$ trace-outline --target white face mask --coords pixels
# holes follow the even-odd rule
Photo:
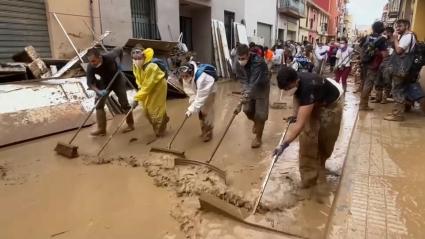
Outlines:
[[[346,44],[340,44],[340,48],[345,48],[346,46]]]
[[[134,60],[133,58],[133,64],[140,68],[143,66],[144,62],[144,60]]]
[[[243,66],[247,65],[248,61],[249,60],[238,60],[239,64],[242,66]]]
[[[298,88],[299,87],[295,87],[291,89],[283,92],[285,92],[285,95],[289,96],[293,96],[297,90]]]

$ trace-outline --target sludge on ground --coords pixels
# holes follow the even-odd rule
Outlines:
[[[18,176],[25,178],[24,183],[16,185],[6,185],[0,180],[0,234],[9,238],[19,238],[31,236],[44,237],[63,231],[62,238],[79,238],[83,237],[98,238],[134,238],[143,235],[150,238],[183,238],[187,237],[206,238],[285,238],[286,236],[250,227],[213,212],[199,211],[196,193],[206,187],[220,196],[228,193],[231,202],[249,208],[258,193],[262,178],[271,158],[270,154],[278,141],[285,123],[282,118],[291,114],[289,110],[270,110],[270,116],[264,132],[264,146],[256,151],[250,148],[251,132],[251,124],[242,112],[237,117],[212,164],[226,171],[232,179],[230,188],[225,187],[219,178],[202,168],[188,166],[175,168],[172,174],[163,174],[155,166],[155,160],[162,156],[150,154],[148,144],[155,138],[147,121],[139,113],[136,119],[136,131],[115,137],[102,156],[109,159],[113,158],[122,160],[114,160],[102,165],[88,167],[82,159],[68,160],[54,154],[53,149],[56,142],[70,137],[71,133],[66,133],[5,148],[0,151],[0,163],[6,162],[8,167],[7,177]],[[265,192],[260,211],[255,220],[259,223],[301,235],[305,232],[311,234],[322,231],[332,202],[319,203],[305,195],[310,192],[295,193],[299,180],[297,166],[297,146],[295,142],[277,164]],[[229,119],[238,100],[231,92],[240,89],[237,83],[223,83],[218,93],[217,110],[214,141],[205,144],[197,137],[200,133],[199,124],[196,118],[191,119],[177,138],[173,148],[185,150],[188,158],[201,161],[207,159],[224,127]],[[151,144],[157,146],[165,146],[180,122],[187,104],[186,99],[167,102],[171,120],[167,136]],[[80,147],[80,153],[93,156],[106,138],[90,138],[86,128],[76,142]],[[336,155],[329,167],[338,170],[345,149],[341,146],[337,146]],[[132,157],[140,164],[144,164],[147,174],[138,168],[127,167],[126,159]],[[23,227],[31,229],[30,235],[19,229]],[[279,96],[277,92],[273,90],[271,101]],[[113,123],[109,122],[109,133],[118,119]],[[168,186],[166,190],[155,185]],[[133,137],[139,140],[129,142]],[[177,178],[185,178],[184,183]],[[202,183],[190,183],[198,180]],[[285,98],[289,105],[290,99]]]

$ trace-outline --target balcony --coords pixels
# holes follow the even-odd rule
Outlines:
[[[300,18],[304,18],[305,16],[305,9],[306,5],[305,4],[305,0],[279,0],[279,12],[282,14],[299,19]]]
[[[400,0],[390,0],[388,4],[388,18],[398,18],[399,14],[400,6]]]

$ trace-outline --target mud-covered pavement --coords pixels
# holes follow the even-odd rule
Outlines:
[[[171,119],[166,137],[152,142],[155,138],[147,120],[139,114],[136,118],[136,131],[117,135],[101,156],[107,160],[93,160],[90,156],[95,154],[106,138],[92,138],[88,136],[89,129],[85,129],[75,143],[80,146],[79,153],[87,156],[72,160],[56,155],[53,149],[58,141],[65,141],[71,136],[71,132],[31,141],[26,143],[0,149],[0,238],[184,238],[188,236],[195,238],[287,238],[288,235],[246,225],[212,211],[200,211],[196,195],[203,186],[224,194],[232,203],[249,208],[257,195],[265,170],[271,161],[271,153],[278,142],[285,125],[283,117],[290,115],[292,109],[280,110],[270,110],[269,120],[266,125],[262,149],[250,149],[252,125],[242,112],[238,116],[211,164],[227,172],[230,182],[229,187],[225,187],[217,176],[201,168],[181,167],[170,169],[160,164],[154,174],[146,162],[164,159],[165,155],[148,152],[152,145],[165,147],[184,116],[187,99],[169,101],[167,107]],[[334,154],[327,166],[330,170],[328,184],[316,190],[302,191],[297,188],[299,177],[297,162],[297,143],[292,144],[276,165],[263,198],[260,212],[251,219],[264,226],[303,237],[320,237],[324,232],[337,184],[356,116],[356,98],[348,93],[342,129]],[[187,159],[203,161],[207,160],[232,113],[239,97],[230,93],[240,89],[237,83],[222,83],[219,90],[216,105],[216,125],[214,131],[215,137],[212,142],[204,143],[199,139],[200,131],[199,122],[195,117],[191,118],[175,141],[173,148],[186,151]],[[169,177],[158,179],[164,169],[173,172]],[[277,101],[278,92],[274,88],[271,95],[271,102]],[[109,133],[115,125],[109,121]],[[287,96],[284,100],[290,105],[291,99]],[[205,183],[201,188],[199,182]]]

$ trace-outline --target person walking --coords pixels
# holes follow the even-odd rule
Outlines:
[[[340,81],[342,82],[342,86],[345,93],[347,89],[347,80],[349,75],[351,71],[351,57],[353,53],[353,48],[349,47],[347,43],[347,39],[344,37],[342,38],[341,38],[340,42],[336,56],[337,59],[336,64],[337,67],[335,71],[335,78],[336,82],[340,83]]]
[[[325,45],[321,42],[317,42],[317,44],[315,50],[315,58],[316,60],[314,73],[321,74],[323,65],[324,64],[326,63],[326,59],[328,51],[329,51],[329,47]]]

